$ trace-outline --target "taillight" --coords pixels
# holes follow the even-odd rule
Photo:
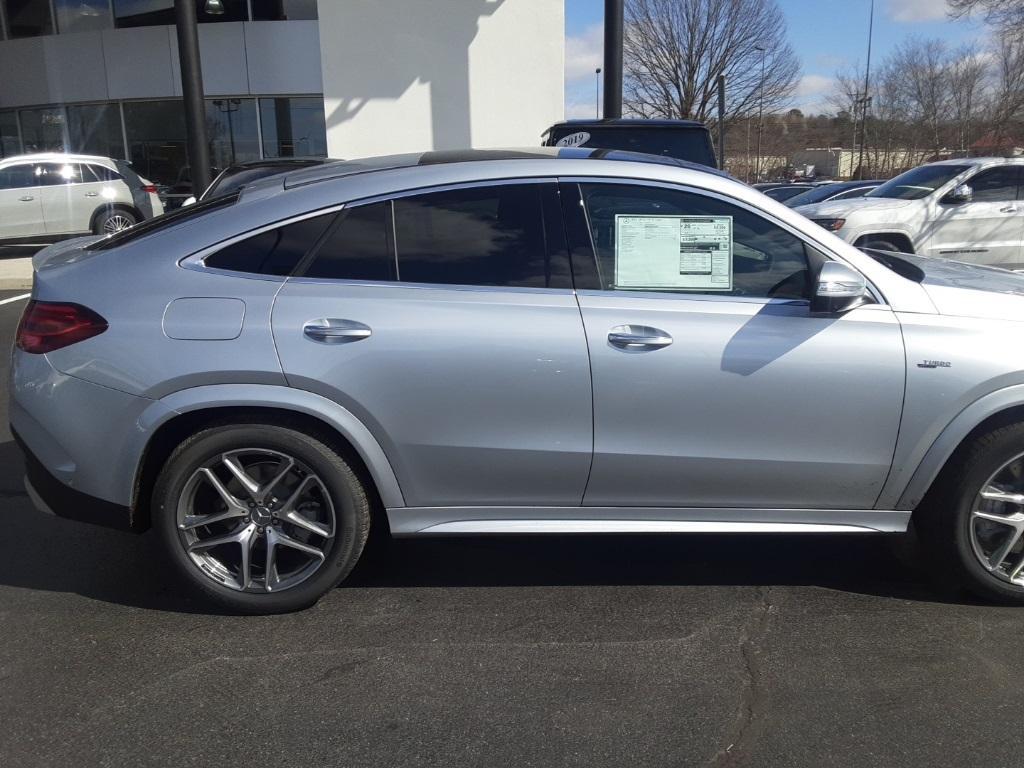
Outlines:
[[[142,186],[142,191],[146,193],[154,194],[158,194],[158,186],[150,184]]]
[[[107,321],[95,312],[79,304],[30,301],[23,314],[16,333],[16,346],[27,353],[41,354],[53,351],[101,334],[109,327]]]

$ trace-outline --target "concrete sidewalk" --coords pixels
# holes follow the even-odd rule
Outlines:
[[[31,289],[33,273],[31,256],[26,258],[10,258],[0,260],[0,290],[10,290]]]

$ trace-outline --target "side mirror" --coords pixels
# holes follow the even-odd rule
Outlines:
[[[953,204],[959,204],[972,202],[973,196],[973,188],[967,184],[959,184],[950,193],[945,196],[942,202]]]
[[[818,274],[811,303],[811,311],[815,313],[830,314],[839,314],[870,302],[870,297],[864,277],[858,272],[842,263],[834,261],[827,261],[822,266]]]

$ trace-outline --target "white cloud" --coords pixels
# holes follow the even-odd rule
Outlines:
[[[942,20],[947,17],[948,7],[946,0],[886,0],[886,15],[891,19],[898,22],[916,22]]]
[[[603,65],[603,24],[596,24],[588,27],[580,35],[567,37],[565,43],[565,78],[567,82],[581,79],[585,77],[594,78],[595,69]]]
[[[828,110],[828,98],[835,91],[836,83],[834,78],[821,75],[809,74],[803,76],[798,83],[794,95],[795,105],[805,113],[816,113]]]

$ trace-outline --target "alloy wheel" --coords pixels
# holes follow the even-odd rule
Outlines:
[[[127,216],[123,214],[115,213],[106,219],[103,225],[103,231],[107,234],[112,234],[120,232],[132,226],[135,222]]]
[[[999,579],[1019,587],[1024,587],[1024,454],[1020,454],[1007,462],[988,478],[972,504],[969,525],[970,538],[973,551],[983,568]]]
[[[219,454],[193,472],[183,489],[178,502],[176,520],[180,540],[190,560],[208,579],[237,591],[255,593],[279,592],[293,587],[309,578],[321,568],[335,533],[335,511],[328,491],[322,480],[304,463],[282,452],[258,448],[245,448]]]

